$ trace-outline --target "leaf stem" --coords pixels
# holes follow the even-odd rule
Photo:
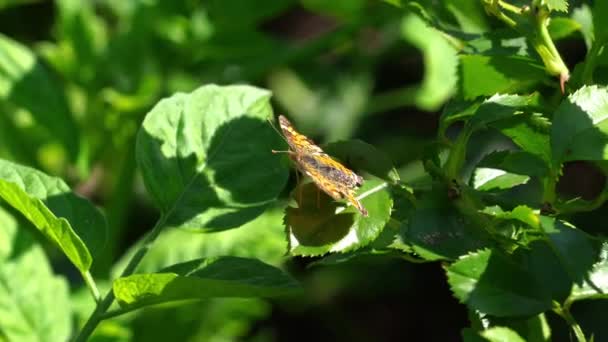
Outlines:
[[[569,324],[573,331],[575,335],[578,342],[588,342],[580,326],[576,321],[569,311],[569,307],[565,306],[558,306],[553,308],[553,311],[560,316]]]
[[[86,285],[89,289],[96,303],[99,303],[101,300],[101,296],[94,280],[89,271],[86,272],[81,274],[84,280]]]
[[[106,312],[114,301],[114,293],[112,289],[110,289],[102,301],[98,303],[95,309],[84,325],[80,332],[73,340],[73,342],[86,342],[97,326],[105,317]],[[163,215],[148,235],[144,239],[142,245],[133,256],[123,271],[120,277],[125,277],[131,275],[147,253],[162,230],[166,222],[167,215]]]

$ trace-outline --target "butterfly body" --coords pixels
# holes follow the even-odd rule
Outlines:
[[[364,216],[368,215],[367,211],[355,196],[355,191],[363,182],[363,178],[334,159],[327,154],[310,139],[296,131],[293,126],[282,114],[279,118],[280,128],[290,148],[289,155],[292,160],[300,171],[310,177],[319,188],[336,200],[347,199]]]

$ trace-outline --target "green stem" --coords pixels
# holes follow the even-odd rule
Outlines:
[[[570,326],[574,333],[578,342],[588,342],[580,326],[571,314],[568,306],[559,306],[554,308],[553,307],[553,311],[563,318]]]
[[[602,52],[605,47],[605,42],[596,40],[591,47],[587,55],[582,74],[582,83],[588,85],[593,83],[593,73],[596,67],[598,58]]]
[[[457,180],[465,160],[467,144],[472,134],[472,129],[467,125],[460,134],[457,139],[454,143],[452,147],[444,168],[445,172],[444,173],[450,182],[452,180]]]
[[[77,336],[72,340],[75,342],[85,342],[89,337],[100,322],[104,319],[104,315],[115,299],[114,294],[112,289],[110,289],[102,301],[98,303],[95,309]],[[141,246],[133,256],[124,270],[121,275],[121,277],[125,277],[131,275],[147,253],[162,230],[168,215],[164,215],[157,223],[149,234],[145,238]]]
[[[98,289],[94,280],[89,271],[88,271],[82,274],[82,276],[86,285],[89,289],[96,303],[98,303],[101,301],[101,297]]]

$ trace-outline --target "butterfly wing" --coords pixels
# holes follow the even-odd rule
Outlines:
[[[282,131],[286,140],[290,147],[294,152],[298,154],[303,153],[323,153],[322,149],[315,144],[314,142],[298,132],[295,129],[288,119],[281,114],[279,117],[279,124]]]

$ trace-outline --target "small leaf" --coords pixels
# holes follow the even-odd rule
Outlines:
[[[425,110],[432,111],[436,110],[450,97],[455,93],[457,84],[457,73],[458,59],[456,55],[456,51],[446,39],[444,34],[434,28],[429,26],[426,22],[416,15],[410,13],[405,16],[402,22],[401,29],[402,35],[408,42],[421,50],[424,56],[425,68],[424,78],[420,87],[416,92],[414,96],[416,105]]]
[[[568,1],[566,0],[543,0],[544,4],[550,9],[548,10],[555,11],[568,12]]]
[[[288,176],[287,164],[280,157],[270,152],[281,145],[281,139],[266,120],[272,113],[269,101],[270,93],[264,90],[248,86],[221,86],[209,85],[200,88],[189,94],[177,94],[161,101],[147,114],[137,138],[137,161],[142,171],[146,186],[167,221],[168,226],[195,228],[210,231],[237,227],[261,214],[269,203],[273,201],[283,188]]]
[[[449,284],[455,296],[462,302],[474,310],[478,310],[487,314],[501,317],[514,316],[535,315],[551,308],[551,298],[531,274],[494,250],[487,249],[467,255],[446,268]]]
[[[27,227],[23,227],[12,217],[0,207],[0,234],[3,247],[10,250],[0,251],[0,334],[5,341],[67,341],[70,336],[72,323],[69,296],[69,288],[65,279],[54,275],[42,248],[36,244]]]
[[[298,293],[300,288],[297,282],[278,269],[263,263],[255,259],[250,259],[234,257],[218,257],[220,258],[200,259],[174,265],[163,270],[159,273],[145,274],[137,274],[117,279],[113,285],[114,294],[121,306],[133,308],[179,300],[214,298],[219,297],[238,297],[242,298],[257,297],[274,297],[292,295]]]
[[[526,342],[518,333],[511,329],[506,327],[492,327],[479,333],[480,335],[490,342]]]
[[[525,175],[521,175],[507,172],[503,170],[491,168],[476,168],[472,179],[473,187],[477,190],[484,191],[508,189],[520,185],[525,184],[529,181],[530,177]]]
[[[92,262],[92,255],[97,255],[105,244],[106,224],[105,219],[101,213],[88,201],[75,195],[61,179],[49,176],[37,170],[15,164],[4,160],[0,160],[0,197],[8,204],[17,210],[49,239],[61,249],[75,266],[83,273],[89,270]]]
[[[28,110],[32,115],[35,121],[61,143],[72,160],[75,160],[78,153],[78,130],[69,108],[64,94],[61,90],[61,85],[57,84],[29,49],[5,36],[0,34],[0,100],[5,100],[14,105]]]
[[[567,37],[581,30],[581,24],[574,20],[569,18],[563,17],[553,17],[549,23],[548,29],[551,37],[554,40],[559,40]]]
[[[461,83],[461,92],[466,100],[474,99],[480,96],[489,96],[498,93],[514,93],[526,90],[547,77],[543,66],[536,61],[526,57],[517,56],[463,55],[460,57],[461,63],[460,77]]]
[[[572,160],[603,160],[608,158],[608,91],[606,87],[590,86],[584,86],[571,95],[562,102],[554,115],[551,134],[551,145],[553,156],[553,167],[558,167],[564,162]]]
[[[368,217],[364,217],[351,205],[344,207],[343,203],[336,202],[320,190],[312,183],[303,184],[294,190],[294,196],[299,204],[298,208],[287,207],[285,221],[288,231],[290,253],[294,255],[309,256],[320,255],[330,252],[345,252],[360,248],[370,243],[379,235],[390,218],[392,202],[386,183],[376,179],[367,179],[357,193],[359,199],[368,212]]]

